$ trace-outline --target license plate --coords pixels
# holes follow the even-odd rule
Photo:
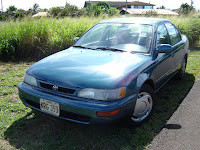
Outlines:
[[[40,108],[41,110],[50,114],[52,114],[56,116],[59,116],[60,114],[60,112],[59,103],[53,102],[48,100],[42,99],[40,99]]]

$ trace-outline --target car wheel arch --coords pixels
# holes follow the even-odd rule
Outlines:
[[[150,78],[148,74],[142,74],[138,76],[137,81],[137,86],[139,91],[142,87],[143,86],[146,84],[150,86],[154,91],[155,87],[155,84],[153,80],[153,79]]]
[[[142,84],[141,88],[143,85],[149,85],[154,91],[154,83],[152,79],[148,79]]]

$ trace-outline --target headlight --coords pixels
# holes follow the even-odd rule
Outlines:
[[[93,89],[89,88],[83,89],[80,91],[79,92],[77,96],[80,97],[91,99],[100,100],[108,101],[117,100],[124,97],[126,92],[126,88],[125,87],[121,87],[121,88],[109,90],[99,89]]]
[[[34,77],[29,75],[26,73],[24,76],[24,80],[23,81],[28,84],[35,86],[37,86],[37,82],[35,78]]]

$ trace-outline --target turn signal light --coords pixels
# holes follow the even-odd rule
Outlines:
[[[123,97],[125,95],[126,91],[125,87],[124,89],[122,89],[120,93],[120,97]]]
[[[120,108],[113,111],[105,112],[97,112],[97,116],[102,117],[106,117],[113,116],[119,113],[120,112]]]

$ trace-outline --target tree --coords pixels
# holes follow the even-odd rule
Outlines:
[[[71,5],[68,3],[67,2],[64,8],[58,7],[54,7],[49,10],[49,14],[54,17],[67,17],[65,16],[72,17],[76,17],[76,16],[78,17],[84,14],[84,10],[79,10],[77,6],[73,5]]]
[[[157,8],[158,9],[165,9],[167,8],[163,5]]]
[[[39,10],[39,6],[36,2],[33,6],[33,11],[36,12],[37,12],[38,8]]]
[[[17,12],[17,8],[13,5],[12,6],[8,6],[10,7],[6,10],[6,14],[11,15],[9,14],[13,14],[16,10]]]
[[[88,9],[94,13],[91,14],[95,14],[93,15],[98,16],[103,13],[103,14],[108,13],[109,8],[110,10],[110,5],[106,2],[97,2],[97,3],[92,5],[92,6]]]
[[[190,13],[190,12],[195,10],[193,6],[191,4],[191,6],[187,3],[182,3],[182,4],[179,9],[179,13],[182,14],[186,14]]]
[[[92,6],[96,6],[95,5],[98,7],[101,7],[101,9],[110,9],[110,5],[106,2],[98,2]]]
[[[6,10],[11,11],[12,11],[12,12],[17,10],[17,8],[13,5],[12,6],[8,6],[10,7]]]
[[[60,12],[61,12],[61,8],[59,7],[53,7],[49,10],[49,14],[54,17],[57,17]]]
[[[22,12],[16,11],[14,15],[15,20],[17,18],[23,18],[25,16]]]
[[[63,16],[68,16],[72,17],[76,16],[78,9],[78,7],[74,5],[70,5],[69,3],[66,3],[65,8],[63,10]]]

